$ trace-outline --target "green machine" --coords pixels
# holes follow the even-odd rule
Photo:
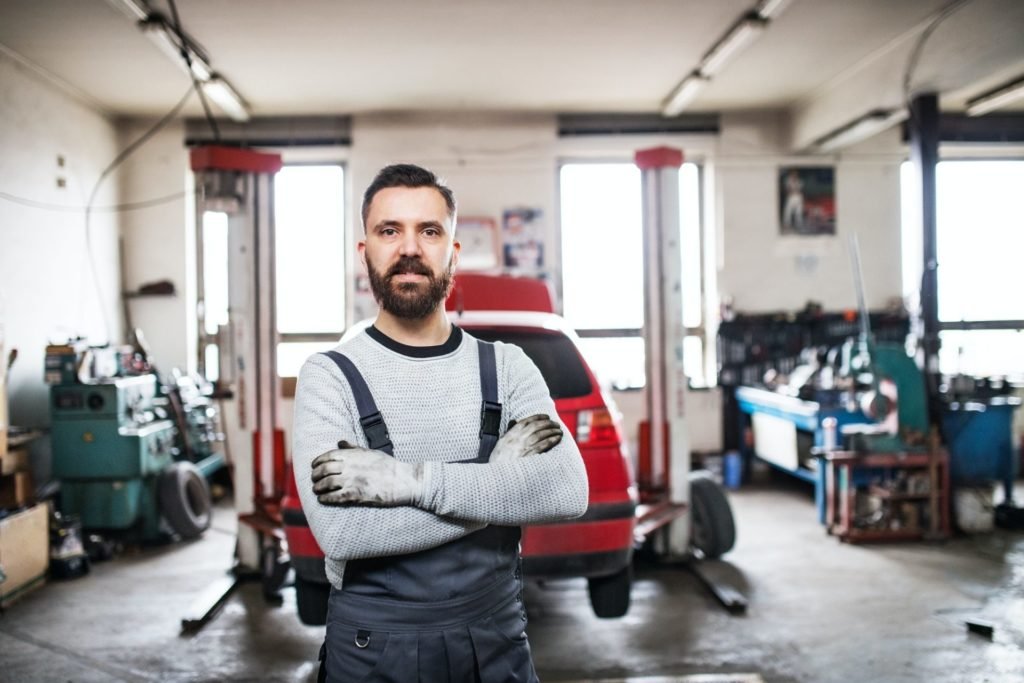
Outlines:
[[[51,383],[51,426],[53,455],[52,474],[60,480],[60,509],[63,515],[76,515],[85,530],[118,535],[132,540],[153,541],[166,539],[173,533],[186,538],[198,536],[209,526],[211,505],[208,485],[202,471],[191,462],[175,460],[175,426],[171,420],[158,418],[154,408],[157,386],[154,374],[82,382],[73,368],[77,355],[67,346],[64,352],[50,347],[47,359],[47,378]]]

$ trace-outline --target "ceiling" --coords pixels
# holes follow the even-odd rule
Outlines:
[[[250,104],[255,115],[308,115],[421,110],[489,110],[565,112],[657,112],[666,96],[728,28],[756,4],[755,0],[464,0],[176,0],[182,27],[207,50],[211,63]],[[797,108],[842,84],[895,50],[909,48],[950,0],[790,0],[762,34],[705,87],[687,111],[700,112]],[[114,115],[157,115],[169,110],[190,86],[185,73],[134,25],[121,0],[0,0],[0,51],[58,82],[102,110]],[[912,87],[937,86],[945,109],[962,107],[964,98],[1024,73],[1024,3],[1020,0],[969,0],[937,26],[922,50]],[[170,17],[167,0],[148,0],[149,7]],[[200,113],[194,100],[186,114]]]

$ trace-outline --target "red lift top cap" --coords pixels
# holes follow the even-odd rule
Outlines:
[[[641,170],[645,170],[654,168],[671,167],[677,168],[682,165],[684,158],[682,150],[674,148],[662,146],[643,150],[638,150],[635,154],[635,163]]]
[[[280,170],[283,164],[280,155],[241,148],[211,145],[195,147],[190,150],[190,160],[191,168],[194,172],[212,170],[220,170],[256,173],[275,173]]]

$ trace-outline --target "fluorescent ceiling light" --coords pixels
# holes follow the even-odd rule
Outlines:
[[[241,97],[226,80],[215,75],[210,80],[202,84],[203,92],[227,115],[234,120],[241,122],[248,121],[250,117],[248,106]]]
[[[684,78],[664,101],[662,113],[664,117],[671,117],[680,114],[710,79],[695,71]]]
[[[1024,98],[1024,76],[1001,86],[991,91],[967,101],[967,115],[972,116],[979,116],[1003,107],[1019,99]]]
[[[764,19],[770,19],[775,17],[789,4],[790,0],[760,0],[754,10],[758,16]]]
[[[141,25],[146,34],[169,58],[189,75],[202,83],[209,81],[213,77],[214,71],[205,55],[201,50],[187,35],[183,36],[184,42],[184,48],[188,55],[188,64],[182,54],[182,39],[174,28],[167,23],[161,16],[151,17]]]
[[[876,109],[838,128],[815,141],[812,146],[816,151],[827,152],[836,150],[864,140],[906,119],[907,115],[906,110],[901,109]]]
[[[137,21],[144,21],[148,18],[150,11],[144,0],[107,0],[111,5],[123,12],[129,17]]]
[[[766,24],[766,20],[755,14],[749,14],[733,26],[725,36],[706,53],[698,68],[701,73],[706,76],[714,76],[737,54],[757,37]]]

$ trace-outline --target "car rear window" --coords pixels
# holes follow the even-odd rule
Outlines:
[[[501,330],[473,328],[468,330],[472,336],[487,341],[501,341],[519,346],[539,369],[547,385],[553,399],[574,398],[589,395],[592,391],[591,382],[578,352],[570,339],[561,334],[508,330]]]

